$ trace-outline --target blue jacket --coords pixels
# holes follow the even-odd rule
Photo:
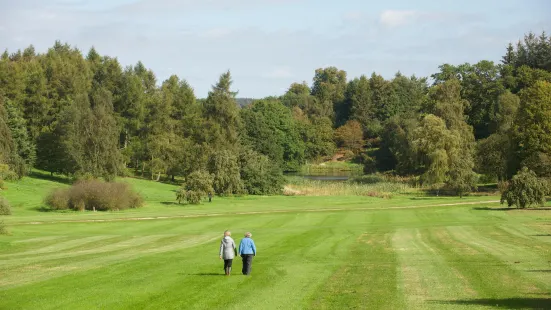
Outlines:
[[[240,241],[239,250],[239,255],[250,254],[256,255],[256,247],[254,241],[250,238],[246,238],[248,237],[244,238]]]

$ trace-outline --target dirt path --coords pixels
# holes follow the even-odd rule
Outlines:
[[[424,208],[450,206],[470,205],[483,204],[499,203],[498,199],[491,201],[481,201],[457,203],[439,204],[419,206],[401,206],[381,208],[368,207],[366,208],[333,208],[311,209],[270,210],[264,211],[234,212],[217,213],[203,214],[194,214],[170,216],[144,217],[121,218],[105,219],[73,220],[45,221],[39,221],[15,223],[11,225],[33,225],[44,224],[67,223],[105,222],[126,221],[158,220],[168,219],[187,218],[210,217],[233,215],[248,215],[263,214],[286,213],[326,212],[345,211],[387,210],[392,209],[407,209]]]

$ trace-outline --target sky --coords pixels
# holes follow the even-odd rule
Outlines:
[[[429,76],[438,71],[438,66],[445,63],[458,64],[483,60],[500,61],[508,43],[517,41],[530,31],[551,33],[551,1],[543,0],[463,0],[418,1],[400,0],[373,1],[363,0],[67,0],[0,0],[0,48],[13,52],[33,44],[38,52],[44,52],[58,40],[78,47],[85,55],[93,45],[100,54],[116,57],[124,67],[141,61],[156,74],[159,83],[174,74],[188,81],[199,98],[204,98],[221,73],[230,70],[234,80],[233,88],[239,92],[238,97],[258,98],[283,94],[291,83],[305,81],[310,85],[316,68],[333,66],[346,71],[350,79],[375,72],[389,79],[398,71],[406,75]]]

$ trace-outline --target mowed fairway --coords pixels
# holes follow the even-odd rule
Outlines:
[[[480,197],[431,199],[400,197],[385,200],[367,197],[259,197],[216,199],[214,203],[196,207],[170,205],[173,187],[140,181],[132,181],[143,193],[149,203],[143,209],[121,213],[42,213],[34,210],[41,198],[27,194],[44,180],[27,179],[17,184],[11,184],[7,196],[15,205],[13,216],[3,218],[9,225],[12,236],[0,236],[0,309],[466,309],[500,308],[505,309],[551,309],[551,210],[504,211],[491,209],[496,203],[448,206],[435,205],[497,199]],[[231,229],[237,242],[245,231],[251,231],[259,251],[250,278],[240,275],[240,260],[235,261],[232,277],[225,277],[217,254],[220,239],[225,229]]]

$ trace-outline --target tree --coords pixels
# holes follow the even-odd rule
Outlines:
[[[213,192],[213,177],[214,176],[203,170],[198,170],[191,173],[187,176],[185,181],[177,192],[177,198],[179,204],[183,201],[186,201],[191,204],[199,204],[204,197]]]
[[[243,122],[244,138],[246,144],[250,145],[253,149],[267,156],[273,161],[286,171],[298,171],[304,160],[304,144],[300,136],[300,133],[296,123],[291,114],[291,110],[280,103],[279,100],[268,100],[262,100],[254,101],[252,105],[244,108],[240,112],[241,118]]]
[[[291,109],[298,108],[308,117],[323,117],[332,118],[334,112],[332,103],[329,101],[320,101],[317,97],[313,96],[309,93],[309,89],[307,85],[294,83],[284,95],[280,99],[283,104]]]
[[[415,76],[407,77],[398,72],[391,82],[396,97],[395,106],[387,108],[387,110],[390,118],[395,115],[407,115],[410,117],[419,112],[426,98],[428,87],[426,78],[418,78]]]
[[[27,174],[33,166],[36,160],[35,145],[29,136],[27,130],[26,121],[21,111],[13,103],[8,100],[6,103],[7,121],[7,125],[9,126],[14,144],[14,148],[17,154],[16,156],[18,164],[16,173],[21,177]]]
[[[335,130],[335,141],[338,146],[356,153],[360,152],[363,147],[364,143],[363,138],[363,131],[361,125],[358,121],[352,120],[343,125]]]
[[[429,94],[429,100],[432,101],[435,108],[435,115],[441,117],[445,122],[450,134],[451,141],[454,141],[454,147],[448,148],[447,153],[449,164],[449,169],[446,181],[446,185],[457,193],[461,197],[465,193],[476,186],[476,178],[473,171],[474,165],[475,139],[472,126],[468,125],[465,120],[464,109],[470,104],[461,98],[460,93],[461,86],[458,80],[450,80],[432,88]]]
[[[311,94],[317,98],[321,102],[329,102],[332,106],[335,113],[335,124],[338,125],[342,124],[349,118],[349,106],[346,105],[344,101],[344,95],[346,88],[346,72],[335,67],[328,67],[326,68],[322,68],[316,69],[312,87]]]
[[[540,36],[536,37],[534,33],[530,32],[525,35],[523,41],[519,40],[515,49],[511,43],[507,48],[506,54],[503,58],[503,63],[507,65],[511,65],[516,68],[526,65],[532,68],[551,71],[551,38],[549,38],[545,32],[542,32]]]
[[[236,93],[230,90],[232,82],[231,75],[229,71],[221,75],[217,84],[212,87],[204,104],[204,116],[207,121],[207,125],[212,128],[215,135],[212,142],[217,148],[223,146],[227,148],[234,148],[238,142],[238,134],[240,126],[239,112],[235,98]]]
[[[517,116],[514,122],[513,127],[515,145],[520,162],[525,161],[532,156],[547,156],[551,155],[551,135],[548,134],[551,132],[551,83],[544,81],[538,81],[531,87],[524,90],[520,93],[520,105]],[[524,164],[533,164],[535,161],[529,161]],[[531,169],[535,169],[537,167],[527,166]],[[541,173],[544,171],[537,171]]]
[[[400,175],[411,175],[419,172],[415,151],[412,143],[414,139],[413,134],[419,123],[416,117],[394,116],[385,122],[381,135],[381,144],[379,149],[376,154],[377,164],[379,171],[385,171],[394,170]]]
[[[316,160],[324,157],[331,156],[335,153],[336,148],[333,137],[333,131],[331,119],[324,117],[315,117],[311,119],[306,119],[298,122],[299,130],[305,146],[305,158],[308,160]]]
[[[372,100],[372,96],[369,79],[363,75],[361,77],[353,80],[348,83],[345,95],[347,103],[351,110],[350,119],[358,121],[362,126],[364,133],[366,137],[374,137],[378,135],[381,126],[379,121],[376,117],[377,110]]]
[[[450,169],[450,153],[459,146],[459,140],[457,136],[453,135],[447,127],[443,119],[431,114],[429,114],[422,119],[419,126],[413,133],[413,147],[419,155],[420,161],[424,168],[424,172],[422,176],[422,182],[431,185],[437,185],[445,182],[448,173]]]
[[[496,125],[495,132],[487,138],[478,141],[476,149],[477,166],[476,170],[481,173],[495,177],[499,180],[504,180],[511,176],[511,169],[514,164],[514,148],[511,140],[512,134],[512,126],[518,110],[520,101],[519,97],[508,91],[499,96],[496,117]]]
[[[518,208],[522,208],[523,209],[532,205],[538,205],[542,206],[545,202],[545,196],[548,190],[547,190],[544,182],[538,179],[536,173],[523,166],[520,172],[511,179],[506,189],[502,194],[501,199],[501,205],[506,201],[509,207],[514,205]]]
[[[75,103],[64,110],[57,127],[54,133],[62,148],[64,173],[74,175],[80,175],[89,174],[95,177],[102,177],[109,180],[114,178],[118,174],[121,163],[121,158],[118,147],[118,132],[116,123],[113,113],[110,92],[101,88],[90,96],[81,95],[76,98]]]
[[[460,85],[460,94],[461,98],[465,99],[469,104],[464,107],[464,113],[468,116],[467,120],[469,125],[473,126],[476,139],[485,138],[489,136],[493,125],[495,121],[495,114],[498,98],[505,90],[500,75],[500,68],[490,61],[482,61],[473,65],[467,63],[457,66],[446,65],[440,66],[441,72],[433,75],[436,85],[453,80],[458,80]]]
[[[8,125],[7,114],[0,96],[0,180],[19,176],[14,172],[15,165],[18,159],[18,155],[16,150],[16,146],[12,137],[11,131]]]
[[[240,174],[240,168],[238,158],[235,154],[228,150],[216,150],[211,156],[208,163],[208,172],[214,175],[213,186],[215,192],[220,195],[226,195],[239,194],[243,193],[243,185]]]
[[[252,150],[246,149],[241,152],[239,159],[240,161],[240,176],[243,182],[244,189],[248,194],[255,195],[272,195],[281,193],[285,180],[281,170],[278,166],[273,164],[267,156],[258,153]]]

